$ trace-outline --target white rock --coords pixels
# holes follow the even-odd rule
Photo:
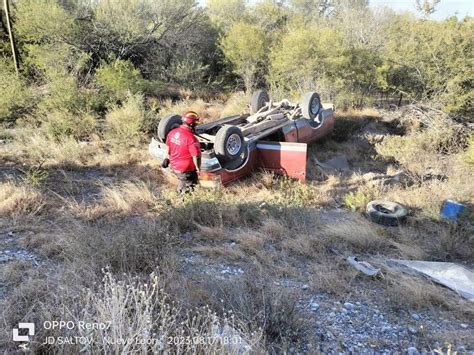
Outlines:
[[[351,303],[347,302],[344,303],[344,308],[348,309],[346,310],[351,310],[355,308],[355,305]]]
[[[310,304],[310,307],[312,311],[317,311],[320,307],[320,305],[318,303],[314,302]]]
[[[467,329],[469,327],[468,324],[462,323],[460,325],[463,329]]]

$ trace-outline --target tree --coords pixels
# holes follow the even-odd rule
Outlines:
[[[333,5],[333,0],[290,0],[290,5],[297,13],[302,15],[307,18],[312,19],[325,15],[328,15],[332,9]]]
[[[436,7],[440,2],[442,0],[416,0],[416,4],[415,4],[417,11],[418,11],[425,17],[423,18],[427,18],[436,11]]]
[[[233,64],[235,72],[242,77],[247,91],[251,91],[253,89],[255,77],[260,64],[264,61],[266,56],[265,37],[264,31],[256,25],[250,25],[246,23],[238,22],[233,25],[225,36],[221,40],[221,47],[227,59]]]
[[[405,92],[413,99],[420,100],[434,100],[440,107],[452,112],[459,112],[472,115],[472,94],[473,76],[474,41],[471,34],[474,29],[474,20],[469,18],[462,22],[452,19],[440,22],[419,20],[411,16],[403,15],[397,15],[387,25],[387,38],[384,48],[385,67],[387,83],[392,89]]]
[[[222,31],[226,31],[236,22],[245,20],[247,13],[246,4],[247,6],[247,0],[206,0],[206,10],[209,15],[212,22],[216,25],[218,29]]]
[[[317,89],[330,95],[332,86],[331,79],[337,73],[337,69],[342,61],[342,36],[336,31],[328,27],[324,28],[304,26],[290,28],[277,45],[272,48],[270,56],[270,67],[269,80],[273,86],[282,87],[286,90],[293,91],[304,91]]]

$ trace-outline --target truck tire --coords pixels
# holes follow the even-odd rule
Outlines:
[[[399,204],[394,202],[386,201],[375,200],[368,203],[366,209],[367,213],[373,222],[387,226],[397,226],[401,222],[405,220],[407,215],[407,211],[404,207]]]
[[[307,92],[303,97],[301,103],[302,114],[304,118],[305,118],[312,121],[318,116],[321,110],[320,96],[318,93],[314,92]]]
[[[228,162],[233,161],[239,158],[244,149],[246,145],[242,131],[238,127],[230,125],[225,125],[220,128],[215,137],[214,146],[214,150],[219,160],[223,162]]]
[[[164,143],[166,142],[166,138],[169,132],[173,129],[178,127],[182,124],[181,117],[180,115],[176,114],[170,114],[165,116],[160,120],[157,131],[158,140]]]
[[[268,93],[264,90],[258,90],[254,92],[253,92],[250,103],[251,113],[255,113],[259,111],[262,107],[264,107],[266,103],[270,101],[270,99]]]

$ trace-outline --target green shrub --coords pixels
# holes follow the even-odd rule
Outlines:
[[[376,145],[377,152],[383,156],[393,158],[409,170],[413,172],[422,174],[428,166],[433,165],[433,162],[428,160],[427,156],[433,159],[439,159],[434,157],[446,154],[459,153],[467,144],[467,132],[462,126],[455,124],[448,120],[435,119],[430,127],[422,131],[416,132],[406,136],[394,136],[386,137],[382,143]]]
[[[106,118],[106,123],[107,125],[105,135],[107,139],[109,139],[115,143],[125,146],[133,145],[139,143],[141,136],[141,132],[140,130],[144,121],[145,113],[143,105],[143,97],[140,93],[133,95],[129,95],[122,106],[116,106],[107,113]]]
[[[58,141],[59,140],[64,137],[70,136],[80,140],[89,138],[94,133],[97,123],[96,119],[91,113],[78,114],[74,114],[64,111],[56,110],[47,115],[42,127],[48,136]]]
[[[466,150],[463,154],[462,157],[465,163],[474,168],[474,136],[470,136],[468,139],[468,146]]]
[[[47,93],[38,106],[40,112],[47,113],[56,110],[66,111],[75,114],[80,114],[84,112],[88,112],[99,111],[103,105],[101,98],[94,90],[78,86],[75,77],[69,74],[59,74],[50,76],[50,80],[47,85]]]
[[[32,96],[31,90],[27,88],[23,81],[15,75],[14,71],[10,70],[6,62],[0,59],[0,122],[15,119],[27,108],[31,105]]]
[[[359,189],[349,193],[344,196],[344,206],[354,211],[362,212],[365,210],[366,206],[370,201],[374,199],[374,195],[369,191],[364,190],[366,189]]]
[[[103,64],[97,71],[95,76],[97,83],[105,89],[106,94],[110,95],[109,101],[125,101],[129,92],[133,94],[139,93],[143,91],[146,84],[139,71],[129,61],[117,60],[110,64]]]

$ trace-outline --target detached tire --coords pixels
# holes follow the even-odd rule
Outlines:
[[[169,132],[173,129],[178,127],[182,124],[181,117],[180,115],[175,114],[171,114],[163,117],[160,121],[158,126],[157,133],[158,138],[162,143],[166,143],[166,138]]]
[[[404,207],[397,203],[393,202],[376,200],[371,202],[367,204],[366,211],[372,221],[379,224],[387,226],[397,226],[401,222],[405,220],[407,215],[407,211]]]
[[[261,108],[265,106],[266,103],[270,101],[270,99],[268,93],[264,90],[258,90],[254,92],[253,92],[250,103],[251,110],[252,114],[258,112]]]
[[[220,128],[215,137],[214,146],[214,150],[218,159],[224,162],[230,162],[235,160],[239,158],[243,151],[246,145],[242,131],[238,127],[230,125],[225,125]]]
[[[312,121],[318,116],[321,110],[321,107],[320,96],[318,93],[314,92],[307,92],[303,97],[301,103],[302,114],[304,118],[305,118]]]

